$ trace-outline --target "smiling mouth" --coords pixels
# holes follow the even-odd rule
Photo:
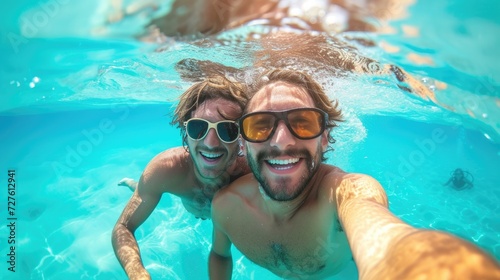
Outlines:
[[[300,158],[290,158],[292,159],[280,160],[274,159],[266,161],[268,165],[270,165],[273,169],[280,170],[287,170],[293,168],[300,160]]]
[[[219,159],[223,156],[223,153],[214,153],[204,152],[200,152],[200,154],[205,160],[210,161],[215,161]]]

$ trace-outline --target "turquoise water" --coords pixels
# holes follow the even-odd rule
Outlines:
[[[43,2],[30,4],[26,1],[8,5],[1,16],[2,32],[0,79],[0,108],[1,170],[5,182],[0,201],[1,216],[0,233],[5,237],[9,236],[7,205],[7,170],[15,170],[16,186],[16,273],[9,272],[7,262],[10,249],[6,239],[2,239],[0,279],[126,279],[125,275],[111,249],[111,230],[131,194],[129,189],[115,185],[123,177],[138,178],[149,160],[161,151],[181,144],[179,132],[169,124],[175,99],[191,83],[181,80],[174,65],[183,58],[209,59],[236,67],[247,66],[253,62],[250,53],[259,48],[251,43],[232,42],[225,45],[205,46],[194,45],[185,40],[172,40],[160,45],[165,51],[157,52],[158,45],[136,41],[127,34],[116,36],[89,35],[102,23],[94,19],[105,13],[104,3],[93,7],[97,2],[63,5],[37,33],[13,44],[12,38],[21,31],[16,22]],[[377,43],[386,42],[401,49],[398,53],[358,46],[359,51],[381,61],[398,65],[431,87],[446,83],[448,87],[435,89],[437,103],[401,91],[386,77],[347,76],[343,77],[318,76],[331,96],[339,99],[348,120],[336,130],[334,150],[327,161],[348,171],[370,174],[380,181],[388,193],[391,210],[402,219],[415,226],[449,231],[478,245],[500,260],[500,179],[497,174],[500,169],[500,104],[498,52],[500,24],[494,12],[498,1],[478,1],[473,8],[467,0],[448,4],[444,1],[420,1],[409,8],[409,18],[389,22],[398,31],[404,26],[419,26],[420,36],[412,37],[400,32],[377,35],[352,32],[351,36],[374,38]],[[155,279],[206,279],[211,235],[211,222],[197,220],[185,211],[177,198],[165,195],[156,210],[136,234],[145,265]],[[234,249],[234,279],[279,279],[252,263]],[[460,192],[442,185],[457,166],[474,175],[474,188]],[[244,26],[219,35],[238,38],[257,27]],[[432,64],[420,64],[411,59],[410,52],[434,59]],[[356,279],[356,272],[352,264],[343,276],[331,279]],[[143,18],[132,18],[122,22],[122,26],[143,23]],[[81,15],[71,24],[64,24],[77,10]],[[114,25],[109,33],[114,34],[120,25]]]

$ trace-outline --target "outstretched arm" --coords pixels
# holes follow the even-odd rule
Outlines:
[[[346,175],[336,190],[336,199],[339,216],[349,241],[359,272],[360,279],[414,279],[421,277],[432,279],[495,279],[500,277],[500,267],[492,258],[478,248],[468,242],[446,233],[435,231],[417,229],[405,223],[392,214],[387,207],[387,199],[384,191],[376,180],[367,175]]]
[[[379,261],[384,258],[391,241],[416,231],[415,229],[400,220],[389,212],[388,208],[388,201],[384,190],[376,180],[368,176],[355,174],[348,174],[343,177],[335,192],[336,196],[337,209],[341,223],[347,236],[359,273],[360,279],[370,279],[366,277]]]

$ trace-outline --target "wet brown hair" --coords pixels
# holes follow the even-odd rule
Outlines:
[[[249,95],[252,96],[267,85],[281,81],[297,86],[304,89],[312,99],[316,108],[318,108],[327,113],[328,117],[328,121],[325,128],[328,130],[328,142],[331,144],[335,143],[335,139],[331,135],[332,129],[337,126],[337,122],[343,122],[342,113],[338,105],[339,105],[337,100],[330,100],[326,93],[324,91],[320,84],[319,84],[309,75],[298,71],[282,69],[274,69],[265,72],[258,78],[249,91]],[[322,160],[326,160],[324,154],[328,151],[334,149],[330,147],[323,153]]]
[[[241,109],[242,113],[248,101],[248,97],[246,93],[246,87],[242,84],[233,82],[222,76],[212,76],[206,78],[206,79],[193,85],[182,94],[181,94],[179,102],[174,112],[174,116],[171,124],[176,126],[181,129],[181,134],[183,139],[183,143],[187,148],[187,142],[184,122],[188,120],[192,117],[192,112],[197,109],[200,105],[209,100],[221,98],[236,103]]]

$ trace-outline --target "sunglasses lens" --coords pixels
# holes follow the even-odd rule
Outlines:
[[[242,135],[247,141],[254,142],[262,142],[266,141],[272,136],[278,120],[284,120],[288,127],[295,137],[304,140],[316,138],[325,130],[325,115],[320,110],[310,109],[294,109],[289,111],[279,112],[266,112],[251,114],[244,117],[241,122]]]
[[[204,137],[206,133],[208,128],[208,124],[206,121],[200,120],[189,120],[187,123],[186,130],[189,137],[196,140],[200,139]]]
[[[236,140],[238,138],[239,132],[238,126],[233,122],[222,122],[217,124],[217,129],[219,137],[222,141],[227,142],[232,142]]]
[[[270,136],[272,132],[274,127],[275,119],[276,119],[273,114],[263,113],[258,114],[250,115],[243,119],[242,124],[242,131],[247,140],[253,142],[263,142],[267,140]]]
[[[293,131],[299,138],[304,139],[311,139],[316,137],[320,135],[323,130],[323,124],[324,120],[323,116],[320,112],[311,110],[299,110],[288,113],[288,121]]]

